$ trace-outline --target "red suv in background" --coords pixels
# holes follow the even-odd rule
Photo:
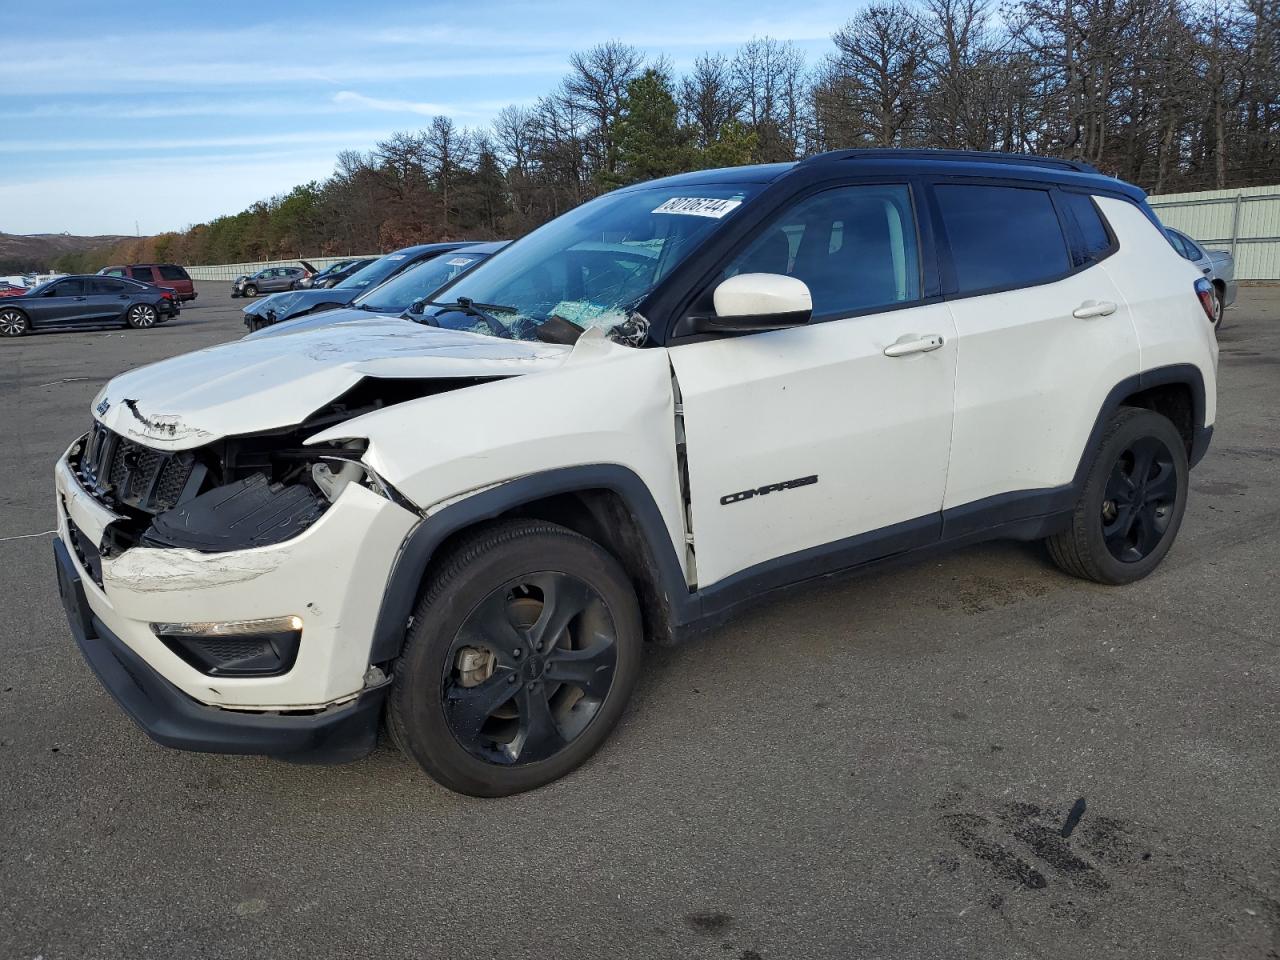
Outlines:
[[[192,280],[184,268],[176,264],[134,264],[109,266],[97,271],[101,275],[130,278],[142,282],[173,289],[181,302],[197,299]]]

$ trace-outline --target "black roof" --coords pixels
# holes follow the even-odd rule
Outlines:
[[[1145,192],[1133,185],[1102,174],[1089,164],[1067,159],[998,152],[922,149],[858,148],[829,151],[809,157],[797,163],[778,163],[715,169],[682,174],[625,188],[631,190],[654,186],[692,186],[698,184],[769,183],[785,178],[802,177],[808,182],[844,174],[899,175],[911,173],[940,173],[1047,182],[1125,196],[1136,201],[1145,200]]]

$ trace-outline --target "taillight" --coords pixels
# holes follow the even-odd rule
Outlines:
[[[1215,322],[1215,297],[1212,283],[1202,277],[1195,280],[1194,289],[1207,317],[1211,323]]]

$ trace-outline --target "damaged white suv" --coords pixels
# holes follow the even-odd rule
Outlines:
[[[475,795],[505,795],[542,784],[582,764],[615,725],[637,680],[643,640],[669,640],[773,589],[914,551],[995,537],[1043,540],[1066,572],[1115,585],[1149,574],[1173,544],[1186,503],[1189,467],[1205,453],[1214,422],[1216,354],[1211,289],[1170,246],[1140,191],[1075,163],[983,154],[843,150],[799,163],[701,172],[623,189],[586,204],[535,231],[399,318],[354,311],[291,324],[117,376],[95,400],[91,430],[56,465],[58,579],[76,640],[104,684],[151,737],[168,746],[309,760],[349,760],[372,748],[383,716],[395,742],[443,785]]]

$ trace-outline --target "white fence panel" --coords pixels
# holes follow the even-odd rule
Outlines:
[[[1149,202],[1163,223],[1189,235],[1205,246],[1231,250],[1235,258],[1235,273],[1238,280],[1280,280],[1280,185],[1149,197]]]
[[[231,281],[242,275],[249,275],[268,267],[287,266],[298,266],[301,260],[286,260],[264,261],[214,265],[192,266],[186,267],[193,280],[220,280]],[[310,257],[302,258],[319,270],[341,261],[380,256],[380,254],[354,254],[340,257]]]

